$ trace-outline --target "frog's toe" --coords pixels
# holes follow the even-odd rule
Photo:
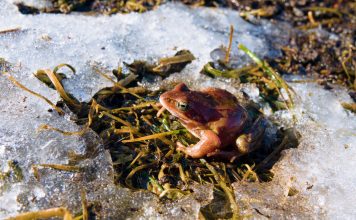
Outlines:
[[[216,150],[207,154],[206,156],[209,157],[213,157],[217,155],[221,152],[219,149]]]
[[[238,151],[242,154],[246,154],[253,151],[257,148],[258,148],[262,141],[264,136],[265,130],[267,125],[267,121],[264,117],[259,117],[248,131],[240,136],[236,139],[236,145],[238,149]]]
[[[244,134],[240,136],[239,136],[236,141],[236,145],[238,149],[238,150],[241,154],[245,154],[250,152],[251,151],[253,146],[252,147],[251,141],[249,135]]]
[[[243,155],[241,153],[235,150],[231,151],[225,151],[217,150],[213,152],[212,152],[206,155],[209,157],[219,158],[221,159],[230,161],[232,163],[238,158]]]
[[[246,154],[251,152],[255,150],[260,146],[264,132],[261,132],[257,137],[251,134],[244,134],[237,138],[236,143],[237,148],[240,153],[242,154]]]
[[[187,149],[181,142],[178,142],[176,143],[177,147],[176,146],[177,151],[181,151],[185,153],[186,153]]]

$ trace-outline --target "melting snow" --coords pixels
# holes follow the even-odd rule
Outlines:
[[[87,100],[102,87],[111,86],[109,82],[94,73],[93,66],[108,69],[115,68],[123,62],[130,62],[135,59],[156,60],[161,57],[173,55],[179,49],[189,49],[197,59],[180,73],[174,75],[166,80],[186,80],[196,87],[211,85],[224,88],[236,93],[240,90],[225,80],[212,80],[200,75],[199,71],[206,62],[210,61],[210,52],[227,42],[230,23],[236,27],[234,49],[238,43],[242,43],[261,57],[272,57],[280,55],[278,49],[273,48],[275,43],[283,44],[288,37],[286,25],[277,25],[262,21],[260,25],[253,25],[240,18],[235,11],[216,9],[191,8],[178,4],[167,4],[153,11],[142,14],[135,14],[93,17],[78,15],[41,14],[34,16],[27,16],[20,14],[10,1],[0,0],[0,31],[19,27],[20,31],[0,35],[0,56],[12,64],[11,72],[20,81],[31,89],[45,95],[52,101],[58,100],[58,94],[38,81],[31,73],[40,68],[52,68],[61,63],[69,63],[77,69],[77,74],[65,81],[65,87],[80,100]],[[47,111],[50,107],[45,103],[15,87],[4,77],[0,77],[0,157],[1,161],[0,170],[5,171],[7,160],[17,160],[24,173],[24,180],[16,183],[0,183],[0,218],[28,210],[36,210],[65,204],[72,210],[80,210],[80,194],[81,186],[87,189],[89,200],[102,200],[102,217],[106,218],[123,215],[129,215],[133,218],[196,218],[203,203],[192,196],[177,202],[161,204],[153,194],[141,192],[133,193],[126,189],[118,188],[113,185],[113,174],[110,158],[101,146],[100,141],[95,134],[90,133],[83,137],[66,137],[54,132],[35,132],[40,124],[48,123],[66,130],[76,130],[80,128],[72,122]],[[295,112],[298,119],[297,128],[302,137],[300,146],[296,149],[290,149],[283,152],[283,156],[273,169],[275,177],[272,182],[260,184],[234,183],[237,200],[244,203],[246,209],[243,213],[250,213],[256,216],[285,217],[306,217],[351,218],[356,216],[356,210],[352,207],[356,200],[353,195],[356,191],[355,157],[356,151],[356,116],[342,109],[340,101],[351,101],[344,89],[327,91],[315,84],[291,84],[299,95]],[[85,170],[83,176],[50,170],[42,170],[40,182],[34,180],[31,165],[41,163],[58,163],[65,164],[68,160],[68,152],[85,153],[88,146],[99,151],[91,159],[80,164]],[[288,124],[291,116],[285,112],[279,112],[271,116]],[[252,86],[247,86],[243,89],[258,100],[258,91]],[[248,59],[235,50],[234,54],[240,65]],[[294,196],[287,196],[292,187],[299,192]],[[127,209],[138,210],[128,214]],[[83,184],[73,184],[73,179]],[[207,200],[212,200],[209,192]]]

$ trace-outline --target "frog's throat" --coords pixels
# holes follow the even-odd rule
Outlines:
[[[191,129],[191,127],[196,127],[194,122],[191,121],[193,120],[187,119],[178,118],[178,119],[185,128]]]

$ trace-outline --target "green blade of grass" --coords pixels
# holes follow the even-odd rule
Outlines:
[[[292,91],[294,93],[293,89],[284,81],[284,79],[265,62],[258,58],[256,54],[255,54],[245,46],[243,44],[239,44],[238,48],[245,52],[270,78],[276,84],[278,93],[279,93],[286,103],[289,108],[293,108],[294,106]],[[287,100],[283,95],[280,90],[280,88],[282,88],[286,91],[289,98],[287,102]]]

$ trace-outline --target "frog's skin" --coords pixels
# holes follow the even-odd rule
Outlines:
[[[186,147],[177,141],[177,150],[181,151],[193,158],[201,158],[205,156],[212,156],[230,159],[234,159],[253,150],[259,145],[265,130],[264,120],[260,117],[252,124],[248,113],[244,107],[240,105],[235,96],[225,90],[214,88],[209,88],[199,91],[190,90],[184,83],[180,83],[173,90],[163,93],[160,97],[160,103],[174,116],[178,118],[185,128],[195,136],[201,140],[192,147]]]

